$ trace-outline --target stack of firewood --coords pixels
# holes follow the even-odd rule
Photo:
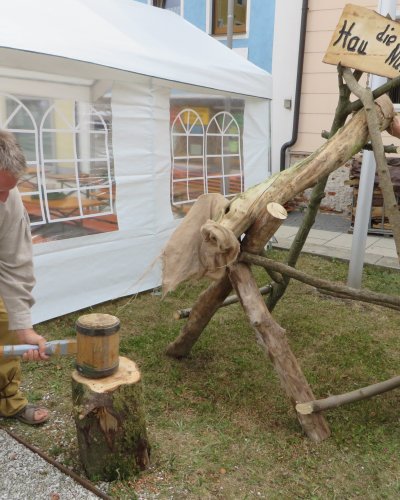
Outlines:
[[[376,174],[375,178],[369,228],[372,233],[391,234],[392,228],[385,212],[384,203],[382,193],[379,187],[379,181]],[[359,185],[361,166],[361,158],[354,158],[352,161],[348,184],[353,187],[353,200],[351,222],[353,226],[357,208],[357,204],[359,189]],[[400,158],[388,158],[387,161],[389,167],[394,190],[400,210]]]

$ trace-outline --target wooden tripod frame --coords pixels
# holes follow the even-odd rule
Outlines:
[[[361,149],[368,140],[368,127],[364,111],[360,110],[354,117],[320,148],[306,159],[274,177],[245,192],[230,205],[229,211],[219,223],[230,230],[238,237],[245,232],[241,250],[258,256],[286,217],[286,212],[281,205],[293,198],[296,194],[312,186],[343,164]],[[293,406],[316,399],[288,343],[284,330],[273,318],[267,308],[248,264],[240,261],[240,255],[238,261],[229,266],[224,276],[201,293],[193,307],[186,323],[177,339],[167,347],[166,354],[176,358],[186,357],[208,323],[232,290],[234,288],[251,325],[272,362],[282,385]],[[322,414],[317,413],[303,414],[296,412],[297,417],[306,435],[314,442],[319,442],[329,437],[330,431],[326,421]],[[376,108],[380,130],[385,130],[390,124],[393,118],[393,107],[387,96],[382,96],[376,104]]]

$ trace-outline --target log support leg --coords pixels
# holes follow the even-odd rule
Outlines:
[[[216,311],[217,311],[231,291],[232,287],[227,273],[223,278],[209,286],[198,298],[192,309],[188,320],[178,337],[166,348],[166,354],[172,357],[179,358],[185,357],[189,355],[191,349],[196,342]]]
[[[245,264],[238,263],[230,267],[230,279],[254,330],[255,330],[272,362],[282,385],[293,405],[315,399],[298,363],[287,341],[284,329],[274,321],[267,308],[249,267]],[[330,431],[326,421],[321,414],[304,415],[297,413],[298,419],[306,435],[314,442],[319,442],[329,437]]]

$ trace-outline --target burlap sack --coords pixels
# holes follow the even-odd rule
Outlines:
[[[240,248],[239,242],[233,233],[216,222],[224,212],[229,203],[222,195],[214,193],[200,196],[172,235],[162,253],[163,269],[162,289],[164,295],[175,288],[178,284],[189,279],[199,279],[204,276],[216,279],[222,277],[225,272],[226,266],[235,261],[238,255]]]

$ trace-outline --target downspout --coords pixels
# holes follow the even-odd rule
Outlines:
[[[232,50],[233,44],[233,35],[234,13],[234,0],[228,0],[227,9],[227,47]]]
[[[304,54],[306,34],[306,30],[308,11],[308,0],[303,0],[301,19],[298,60],[296,82],[295,99],[292,134],[292,138],[287,142],[282,145],[280,153],[280,171],[285,170],[285,164],[286,150],[295,144],[298,137],[299,114],[300,107],[301,89],[303,72]]]

